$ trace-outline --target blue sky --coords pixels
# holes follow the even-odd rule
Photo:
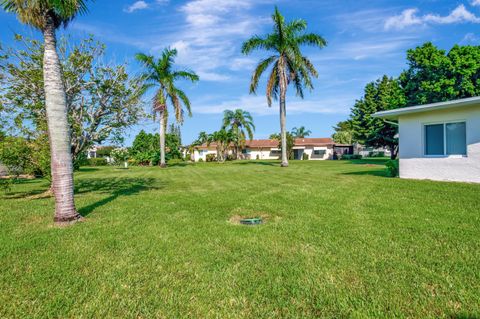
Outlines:
[[[108,45],[107,59],[120,63],[129,61],[132,74],[140,71],[132,56],[139,51],[157,55],[165,46],[175,47],[180,52],[177,61],[180,67],[196,71],[201,79],[198,84],[180,83],[192,101],[193,117],[186,119],[182,129],[183,143],[190,143],[202,130],[211,132],[219,128],[224,109],[244,108],[252,113],[257,128],[255,138],[265,138],[279,130],[278,108],[276,104],[268,108],[263,94],[264,86],[260,87],[258,96],[248,95],[248,89],[251,73],[255,65],[264,54],[260,53],[245,57],[239,52],[242,42],[255,34],[265,34],[271,30],[271,14],[276,4],[287,19],[302,18],[308,21],[308,30],[322,35],[329,43],[323,50],[304,49],[304,53],[311,58],[320,74],[314,83],[315,89],[302,100],[289,93],[287,103],[287,128],[304,125],[312,131],[315,138],[331,136],[333,124],[347,118],[355,99],[360,98],[365,84],[383,75],[396,76],[405,68],[406,50],[430,41],[444,49],[449,49],[455,44],[478,45],[480,41],[480,0],[449,1],[433,0],[405,1],[295,0],[191,0],[187,1],[167,0],[97,0],[89,5],[90,13],[80,17],[65,31],[78,40],[91,33]],[[10,44],[13,32],[38,36],[37,32],[18,23],[14,16],[0,12],[0,42]],[[144,129],[149,132],[156,132],[158,125],[150,122],[143,122],[128,132],[126,140],[127,146],[139,130]]]

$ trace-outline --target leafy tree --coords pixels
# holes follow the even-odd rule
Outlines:
[[[263,50],[271,53],[272,55],[261,61],[256,68],[252,76],[250,87],[250,93],[256,93],[258,88],[259,80],[263,73],[272,65],[271,71],[268,77],[267,88],[266,93],[268,105],[271,106],[273,100],[279,98],[280,102],[280,121],[282,152],[282,167],[288,166],[288,162],[286,150],[287,139],[286,122],[286,98],[287,88],[289,84],[293,84],[296,91],[297,96],[303,98],[304,94],[303,92],[304,88],[313,89],[312,81],[312,77],[317,77],[318,73],[310,60],[302,54],[300,47],[306,45],[322,48],[326,45],[326,41],[319,35],[311,33],[305,33],[307,26],[306,20],[298,19],[287,23],[276,7],[272,17],[274,25],[272,33],[262,37],[258,36],[252,37],[243,44],[242,51],[244,54],[248,54],[255,50]]]
[[[166,167],[165,156],[165,135],[167,126],[168,112],[167,102],[168,100],[174,109],[176,119],[179,124],[183,123],[183,116],[184,112],[183,108],[184,106],[191,117],[191,109],[190,102],[186,94],[176,86],[176,81],[184,79],[192,82],[196,82],[200,79],[194,72],[186,70],[177,71],[173,70],[174,60],[177,55],[177,50],[166,48],[162,53],[161,57],[156,60],[153,56],[140,53],[136,55],[136,59],[143,64],[145,71],[143,75],[149,87],[157,87],[153,101],[153,111],[159,113],[160,129],[160,167]]]
[[[311,135],[311,131],[306,129],[304,126],[298,127],[300,128],[295,127],[292,129],[291,134],[296,138],[304,138]]]
[[[287,132],[286,135],[286,151],[288,158],[289,159],[293,159],[294,151],[293,153],[293,148],[295,144],[295,137],[291,132]],[[281,134],[276,133],[270,135],[269,139],[278,140],[279,142],[278,148],[282,149]]]
[[[121,141],[123,132],[137,122],[143,115],[141,96],[143,92],[142,81],[138,78],[130,77],[126,72],[126,65],[107,65],[102,62],[105,50],[105,46],[90,37],[70,47],[66,38],[61,39],[58,46],[60,65],[63,72],[63,76],[71,137],[71,149],[74,166],[78,166],[80,159],[92,145],[102,143],[107,140],[111,140],[115,142]],[[43,135],[47,135],[47,125],[43,76],[43,45],[37,41],[16,35],[16,46],[2,51],[4,59],[0,61],[0,68],[5,74],[3,81],[0,80],[1,89],[0,98],[6,113],[17,131],[29,139],[36,139]]]
[[[160,138],[159,139],[159,134],[147,134],[143,129],[135,138],[129,151],[132,158],[140,165],[157,165],[160,160],[160,151],[158,147]],[[181,158],[179,139],[177,135],[168,133],[170,134],[166,134],[166,159],[169,160],[175,158]]]
[[[373,118],[372,115],[379,111],[394,109],[404,106],[406,102],[404,94],[397,80],[383,76],[382,78],[374,82],[367,84],[363,98],[357,101],[352,109],[351,120],[354,132],[354,139],[363,145],[374,147],[388,147],[391,152],[392,159],[395,159],[398,151],[397,126],[387,123],[381,119]]]
[[[354,141],[354,131],[353,124],[351,120],[345,120],[347,121],[343,121],[336,123],[338,124],[332,128],[336,131],[335,132],[332,136],[332,138],[336,143],[343,144],[352,144]]]
[[[421,46],[407,51],[407,55],[408,69],[403,72],[400,76],[400,83],[405,93],[408,105],[415,105],[439,102],[455,99],[471,97],[480,95],[480,46],[462,46],[456,45],[447,53],[428,42]]]
[[[110,156],[112,151],[115,147],[113,146],[103,146],[98,148],[97,147],[96,156],[101,158],[105,157],[109,157]]]
[[[81,218],[75,207],[74,201],[73,168],[69,128],[67,113],[67,103],[61,66],[56,47],[56,30],[62,26],[66,27],[74,18],[77,14],[87,12],[86,0],[38,0],[34,1],[12,0],[0,0],[0,6],[8,12],[15,13],[20,21],[41,31],[44,39],[43,71],[45,98],[45,105],[51,153],[51,169],[55,202],[55,211],[54,222],[59,223],[68,223],[76,221]]]
[[[115,165],[119,166],[123,164],[126,169],[128,166],[129,152],[127,148],[116,148],[112,150],[111,155],[113,159]]]
[[[253,118],[249,112],[241,109],[237,109],[233,111],[231,110],[225,110],[224,113],[223,124],[222,128],[225,129],[231,130],[234,136],[233,141],[235,148],[235,158],[238,159],[238,155],[240,152],[241,148],[245,146],[247,136],[251,141],[253,138],[253,133],[255,130],[255,126],[253,120]]]

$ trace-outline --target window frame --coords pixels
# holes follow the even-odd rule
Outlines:
[[[466,119],[460,119],[456,120],[428,122],[422,124],[422,144],[423,156],[427,158],[464,158],[468,157],[468,124]],[[457,123],[465,123],[465,138],[466,154],[455,154],[447,155],[447,135],[446,128],[447,124],[454,124]],[[443,155],[430,155],[426,154],[426,127],[430,125],[439,125],[440,123],[443,127]]]

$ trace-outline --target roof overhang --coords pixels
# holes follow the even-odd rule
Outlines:
[[[420,105],[402,108],[385,111],[378,112],[372,115],[373,117],[392,120],[397,120],[400,116],[418,113],[422,113],[432,111],[451,109],[453,109],[478,105],[480,106],[480,97],[472,97],[444,102]]]
[[[303,146],[295,146],[291,149],[304,149],[307,147]]]

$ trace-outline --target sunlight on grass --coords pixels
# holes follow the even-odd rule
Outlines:
[[[76,203],[86,222],[62,229],[52,227],[53,199],[27,199],[28,195],[43,192],[49,185],[43,180],[27,181],[14,186],[10,193],[0,195],[0,317],[187,317],[200,318],[345,317],[474,318],[480,316],[480,208],[479,185],[406,180],[386,178],[382,160],[368,161],[292,162],[289,168],[281,169],[276,162],[203,163],[160,169],[156,167],[133,167],[127,170],[109,168],[85,168],[76,174]],[[253,227],[228,222],[234,216],[265,216],[266,223]]]

